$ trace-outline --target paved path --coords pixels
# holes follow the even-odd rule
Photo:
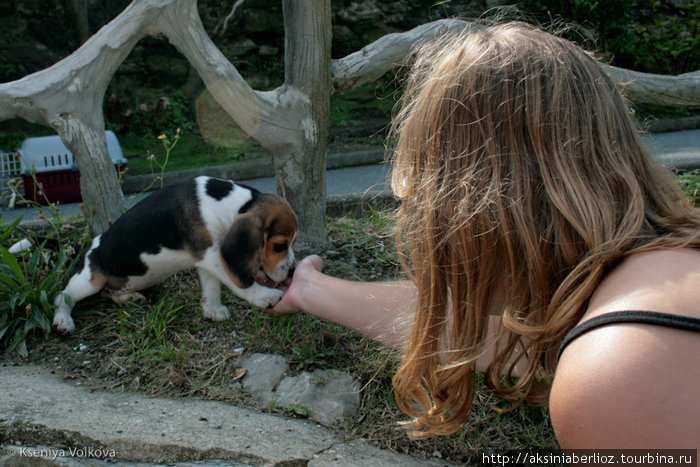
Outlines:
[[[646,143],[649,150],[654,157],[663,164],[683,170],[694,169],[700,168],[700,129],[692,130],[650,134],[644,137]]]
[[[390,174],[390,167],[384,163],[331,170],[327,171],[327,195],[340,195],[370,192],[378,192],[390,190],[389,178]],[[8,209],[4,206],[0,211],[0,219],[7,223],[11,222],[16,219],[19,215],[23,215],[23,221],[37,220],[37,214],[49,215],[50,211],[47,207],[37,208],[28,208]],[[235,180],[254,187],[263,192],[272,193],[276,192],[274,178],[268,177],[251,179]],[[80,203],[69,203],[61,206],[61,215],[68,216],[81,216]],[[148,194],[125,194],[127,207],[131,206]]]

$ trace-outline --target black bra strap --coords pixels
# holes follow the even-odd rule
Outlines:
[[[691,317],[655,312],[647,311],[630,310],[609,313],[595,317],[573,328],[564,338],[560,346],[557,361],[566,347],[576,338],[592,329],[610,324],[623,323],[631,323],[648,324],[662,326],[691,331],[700,332],[700,319]]]

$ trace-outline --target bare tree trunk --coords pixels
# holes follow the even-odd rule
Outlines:
[[[186,81],[180,89],[180,90],[186,98],[190,100],[194,100],[198,95],[201,89],[203,83],[201,78],[195,69],[190,67],[188,71],[188,76]]]
[[[333,86],[336,91],[347,91],[360,85],[377,79],[385,73],[403,64],[405,59],[417,42],[429,40],[441,35],[466,31],[479,26],[473,23],[455,19],[445,19],[424,24],[406,32],[389,34],[378,39],[360,50],[340,59],[333,60]],[[675,76],[644,73],[620,68],[600,63],[604,70],[630,100],[635,103],[693,109],[700,108],[700,70]]]
[[[65,129],[60,134],[65,144],[74,155],[76,162],[80,168],[80,192],[89,195],[85,197],[83,204],[88,219],[92,221],[91,226],[93,232],[97,233],[104,232],[123,213],[123,198],[117,177],[114,175],[115,169],[110,158],[103,155],[108,154],[103,122],[98,122],[75,120],[69,120]]]
[[[331,80],[330,37],[330,0],[296,0],[283,2],[286,31],[285,54],[285,84],[276,90],[267,92],[255,91],[248,85],[236,69],[216,47],[206,33],[201,23],[195,2],[183,0],[176,0],[159,18],[152,30],[164,33],[199,73],[211,94],[231,117],[272,156],[278,192],[288,200],[300,218],[300,244],[313,249],[323,248],[328,242],[325,221],[325,165]]]
[[[421,25],[405,32],[388,34],[367,45],[361,49],[340,59],[333,60],[332,66],[333,72],[333,86],[336,91],[347,91],[369,82],[375,81],[389,71],[404,64],[406,58],[417,43],[433,40],[444,34],[455,34],[481,27],[477,24],[455,19],[443,19]]]
[[[296,210],[300,220],[303,246],[317,250],[327,246],[327,229],[325,221],[326,203],[326,166],[328,125],[331,89],[331,12],[329,0],[283,0],[285,31],[285,83],[283,93],[288,100],[304,100],[303,113],[288,123],[296,125],[299,131],[299,137],[292,145],[273,149],[272,153],[278,193],[286,198]]]

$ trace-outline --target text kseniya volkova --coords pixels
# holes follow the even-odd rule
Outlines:
[[[53,460],[60,458],[70,457],[81,458],[97,458],[101,459],[112,458],[116,458],[116,453],[114,449],[106,449],[90,447],[77,447],[65,449],[44,448],[24,447],[13,447],[11,455],[18,457],[35,458],[43,458]]]

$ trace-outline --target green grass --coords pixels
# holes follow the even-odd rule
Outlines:
[[[233,386],[240,369],[235,362],[241,351],[271,353],[284,356],[293,371],[312,371],[319,368],[347,371],[360,381],[362,388],[362,405],[358,413],[338,429],[368,439],[378,446],[430,457],[435,451],[452,463],[473,463],[476,449],[552,448],[557,445],[546,408],[523,405],[505,413],[493,409],[504,405],[479,382],[472,415],[463,429],[451,436],[421,441],[410,440],[396,425],[406,418],[395,404],[391,380],[399,361],[397,353],[350,330],[307,314],[269,315],[254,309],[228,291],[223,291],[222,300],[231,312],[231,320],[213,323],[202,318],[199,281],[195,272],[180,273],[147,292],[147,303],[116,306],[108,300],[81,301],[75,308],[77,330],[71,337],[46,339],[52,311],[50,302],[66,283],[70,270],[66,254],[39,248],[15,259],[4,252],[0,269],[0,303],[0,330],[8,323],[2,349],[29,356],[39,363],[60,362],[66,373],[77,372],[89,387],[99,389],[139,390],[150,394],[177,397],[197,396],[265,410],[250,395]],[[334,276],[354,280],[383,280],[403,277],[397,262],[393,235],[394,223],[392,212],[370,209],[362,217],[329,218],[331,249],[324,254],[325,271]],[[700,170],[681,175],[680,180],[687,192],[697,197],[700,181]],[[7,246],[20,235],[16,225],[0,224],[0,243]],[[287,408],[291,416],[304,416],[304,407]],[[89,351],[93,372],[83,367]],[[80,343],[90,350],[83,352],[74,351]]]
[[[138,359],[150,356],[159,361],[166,361],[184,353],[176,344],[171,333],[175,332],[174,325],[179,313],[183,309],[183,305],[176,305],[171,302],[161,301],[153,305],[143,306],[136,304],[129,304],[119,310],[119,331],[118,335],[121,341],[121,345],[129,349],[134,357]]]
[[[248,137],[225,111],[218,104],[208,92],[204,92],[195,102],[196,130],[182,129],[178,144],[173,149],[168,160],[166,170],[171,171],[183,170],[227,164],[236,161],[259,158],[264,155],[264,151],[255,141]],[[370,83],[348,92],[334,94],[331,98],[330,114],[329,118],[331,127],[363,125],[368,117],[386,119],[388,124],[395,101],[393,84]],[[132,133],[118,136],[123,151],[128,160],[128,175],[159,174],[165,159],[165,151],[161,140],[154,136],[145,136]],[[165,133],[171,140],[174,135]]]
[[[700,207],[700,169],[695,169],[695,170],[686,172],[679,175],[681,186],[688,197],[695,206]]]
[[[208,143],[200,136],[191,132],[182,131],[180,140],[171,153],[167,161],[166,171],[174,171],[221,165],[237,161],[257,158],[263,156],[263,150],[255,142],[248,140],[232,143],[228,146],[224,146]],[[161,141],[156,138],[146,138],[135,135],[126,135],[120,139],[123,151],[128,160],[128,175],[156,175],[160,173],[159,165],[165,162],[165,150]]]

